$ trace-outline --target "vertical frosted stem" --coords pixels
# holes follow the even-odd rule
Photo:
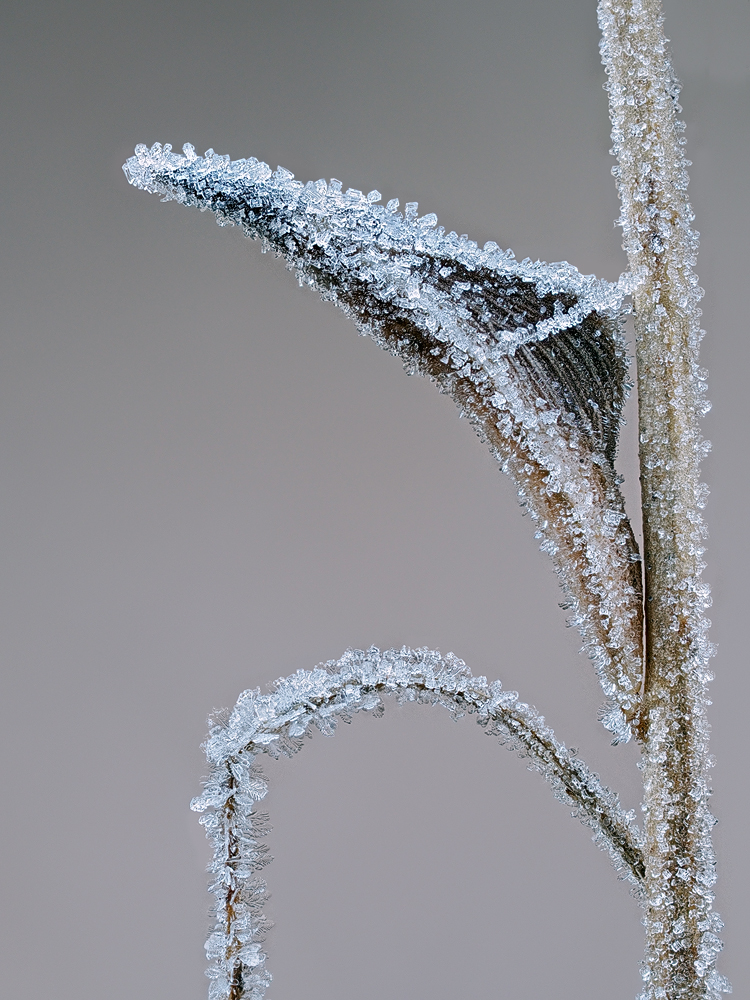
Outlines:
[[[694,271],[698,235],[692,230],[682,124],[677,118],[679,92],[662,28],[663,19],[659,0],[601,0],[599,7],[603,60],[607,71],[614,145],[619,165],[614,169],[621,201],[624,242],[632,271],[642,279],[634,295],[638,374],[641,483],[643,503],[646,610],[646,673],[639,734],[644,750],[647,954],[644,965],[645,997],[688,1000],[715,996],[728,986],[714,970],[720,920],[711,911],[714,862],[710,831],[714,821],[708,809],[706,691],[710,645],[706,639],[708,588],[702,582],[704,528],[701,513],[706,491],[699,479],[699,462],[705,451],[697,422],[706,409],[704,375],[698,366],[700,331],[699,289]]]

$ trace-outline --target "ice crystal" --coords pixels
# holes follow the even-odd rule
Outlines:
[[[425,649],[381,651],[374,647],[366,651],[348,650],[341,659],[279,680],[270,694],[262,695],[258,689],[242,692],[229,718],[214,722],[204,746],[212,771],[202,794],[190,803],[193,809],[204,814],[201,819],[214,849],[212,890],[217,898],[215,926],[207,942],[211,1000],[260,1000],[271,980],[262,946],[268,924],[262,914],[267,885],[256,874],[270,860],[261,840],[267,829],[267,816],[257,813],[257,802],[266,795],[267,783],[255,760],[260,754],[292,755],[304,746],[304,737],[314,729],[333,736],[337,721],[363,711],[382,711],[382,696],[392,694],[400,700],[443,706],[454,715],[474,714],[483,730],[526,758],[530,767],[543,775],[555,793],[593,832],[593,839],[609,852],[617,870],[639,891],[645,873],[640,834],[631,813],[624,812],[616,795],[604,786],[571,749],[559,742],[534,709],[520,701],[516,693],[504,691],[500,682],[473,676],[461,659]]]
[[[417,202],[408,203],[402,216],[396,199],[382,207],[379,192],[345,191],[337,180],[302,183],[281,166],[275,171],[253,158],[232,161],[209,150],[201,158],[188,143],[181,156],[161,144],[139,147],[123,168],[131,184],[171,200],[213,211],[220,225],[236,225],[284,258],[301,280],[341,307],[361,331],[403,360],[408,371],[425,374],[452,395],[515,482],[568,593],[572,620],[582,633],[608,701],[602,718],[617,740],[628,739],[638,707],[642,677],[642,588],[639,556],[613,468],[621,410],[627,383],[627,360],[619,325],[626,288],[582,275],[571,264],[521,261],[491,242],[480,249],[474,241],[444,231],[432,213],[419,218]]]

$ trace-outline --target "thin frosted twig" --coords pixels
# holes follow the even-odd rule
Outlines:
[[[270,860],[260,841],[267,828],[267,818],[256,813],[256,802],[265,795],[268,786],[254,759],[260,753],[293,755],[303,746],[303,739],[314,727],[328,736],[334,733],[338,718],[348,718],[361,711],[382,711],[382,695],[393,694],[400,700],[443,706],[454,715],[475,714],[482,729],[521,754],[552,786],[554,792],[594,834],[593,840],[609,853],[617,870],[639,890],[644,872],[641,836],[631,813],[624,812],[615,793],[606,788],[576,755],[559,742],[534,709],[520,701],[515,692],[504,692],[500,683],[473,676],[461,660],[424,649],[381,651],[374,647],[366,651],[350,650],[341,658],[310,671],[300,671],[275,683],[273,692],[263,696],[258,689],[243,692],[230,716],[213,725],[204,747],[213,771],[202,795],[193,801],[192,808],[205,814],[201,819],[214,846],[213,872],[218,921],[207,943],[212,1000],[260,1000],[270,980],[261,946],[267,926],[261,911],[266,889],[256,872]]]

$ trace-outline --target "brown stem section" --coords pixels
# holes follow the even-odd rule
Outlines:
[[[228,940],[225,959],[227,965],[231,970],[228,1000],[243,1000],[244,992],[244,980],[242,963],[237,955],[240,946],[235,936],[236,903],[241,893],[241,887],[236,879],[232,879],[227,886],[225,905],[225,924],[224,931]],[[227,837],[226,854],[227,852],[226,865],[230,870],[240,862],[241,854],[236,831],[236,823],[234,793],[237,787],[237,782],[229,767],[229,787],[233,790],[224,807],[224,827]]]
[[[708,810],[706,692],[710,646],[706,638],[707,588],[701,582],[704,530],[701,513],[705,491],[699,480],[699,462],[704,449],[697,421],[703,411],[703,374],[698,367],[700,295],[693,269],[698,244],[686,195],[687,179],[676,85],[663,31],[659,0],[601,0],[599,8],[603,59],[607,72],[625,247],[633,272],[642,278],[635,295],[639,404],[640,458],[644,535],[646,667],[639,737],[643,747],[645,830],[647,951],[644,972],[647,1000],[705,1000],[727,987],[713,968],[720,944],[714,933],[721,924],[711,911],[714,862],[710,833],[713,820]]]

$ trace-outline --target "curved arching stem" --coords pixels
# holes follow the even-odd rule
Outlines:
[[[594,834],[593,839],[610,854],[616,869],[640,891],[645,871],[640,834],[632,815],[623,810],[615,793],[605,787],[576,755],[558,740],[540,715],[497,681],[490,683],[483,677],[474,677],[461,660],[425,649],[381,651],[374,647],[366,651],[349,650],[341,659],[279,680],[270,694],[261,695],[259,689],[243,692],[229,718],[214,722],[204,748],[213,770],[202,795],[193,801],[192,808],[205,814],[200,818],[214,847],[212,890],[217,898],[217,921],[207,943],[213,1000],[260,1000],[270,980],[261,946],[268,925],[261,914],[266,888],[256,874],[270,859],[261,841],[267,829],[267,817],[256,812],[256,804],[267,792],[267,782],[254,760],[258,754],[291,755],[299,751],[311,726],[331,736],[338,720],[363,711],[382,710],[382,695],[393,694],[399,699],[443,706],[454,715],[475,714],[481,727],[526,757],[531,768],[539,771],[552,786],[554,792]]]

